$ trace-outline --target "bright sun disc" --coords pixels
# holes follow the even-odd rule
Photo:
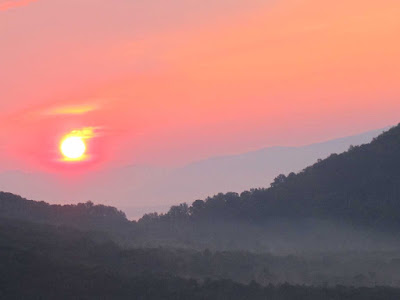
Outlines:
[[[86,146],[85,143],[81,137],[72,136],[66,138],[62,141],[61,146],[60,148],[62,153],[67,159],[76,160],[82,158],[86,150]]]

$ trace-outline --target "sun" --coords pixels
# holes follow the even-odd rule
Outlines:
[[[81,137],[75,136],[69,136],[62,140],[60,147],[60,150],[64,157],[68,160],[79,160],[83,158],[86,151],[86,145],[84,141]]]

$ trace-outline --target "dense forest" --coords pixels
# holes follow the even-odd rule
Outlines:
[[[278,175],[269,188],[258,188],[238,194],[234,193],[220,194],[191,203],[174,206],[165,214],[147,214],[137,221],[129,221],[124,213],[115,208],[90,202],[73,205],[54,205],[30,200],[8,193],[0,192],[0,297],[10,299],[35,298],[31,295],[42,295],[36,299],[69,299],[77,294],[79,299],[273,299],[400,299],[400,239],[397,233],[400,225],[400,125],[384,133],[369,144],[351,148],[343,154],[332,154],[329,158],[319,161],[297,174]]]
[[[399,251],[387,252],[358,252],[324,253],[309,255],[274,255],[267,253],[255,253],[240,251],[219,251],[167,248],[163,247],[151,248],[125,248],[114,243],[110,237],[99,232],[85,232],[67,227],[33,223],[2,219],[0,223],[0,246],[3,252],[14,249],[22,255],[43,257],[49,260],[68,265],[83,265],[102,266],[108,269],[117,270],[122,274],[129,275],[145,273],[164,274],[172,274],[185,278],[191,278],[199,280],[209,278],[214,280],[227,279],[248,285],[252,280],[262,285],[288,283],[292,284],[323,285],[342,285],[363,286],[388,285],[400,287],[400,255]]]
[[[400,289],[376,286],[376,282],[367,287],[360,281],[358,286],[346,287],[340,284],[329,286],[325,282],[315,286],[293,285],[286,283],[271,284],[266,281],[260,283],[250,277],[243,282],[237,278],[230,279],[233,273],[241,277],[246,277],[246,265],[257,264],[263,260],[272,266],[277,264],[281,266],[305,264],[293,257],[279,258],[266,255],[262,258],[243,253],[212,253],[208,251],[201,253],[195,251],[163,249],[122,249],[104,236],[100,238],[97,233],[83,232],[65,227],[23,222],[3,218],[0,222],[0,259],[2,267],[0,271],[0,297],[6,299],[192,299],[342,299],[399,299]],[[397,268],[399,259],[391,261],[393,270]],[[324,268],[333,263],[324,258]],[[378,280],[375,274],[369,274],[371,278]],[[364,280],[360,274],[356,280]],[[272,275],[264,270],[267,277]]]

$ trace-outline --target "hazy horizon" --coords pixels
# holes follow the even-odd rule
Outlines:
[[[355,146],[367,143],[390,127],[366,132],[353,136],[348,136],[313,144],[296,147],[268,147],[244,153],[217,156],[173,168],[160,166],[130,165],[121,166],[100,170],[93,174],[80,175],[78,180],[74,178],[67,179],[43,172],[27,172],[15,170],[0,171],[0,190],[15,193],[32,200],[43,201],[54,204],[75,204],[81,202],[91,201],[97,204],[104,204],[114,206],[124,211],[130,219],[138,219],[145,213],[156,212],[160,213],[168,211],[171,205],[176,205],[183,202],[190,203],[197,199],[203,199],[221,192],[241,192],[252,188],[267,187],[277,175],[282,173],[297,172],[320,159],[324,159],[332,153],[340,153],[346,151],[351,145]]]

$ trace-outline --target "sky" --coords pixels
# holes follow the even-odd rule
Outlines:
[[[145,1],[123,0],[0,0],[0,170],[40,171],[55,174],[91,172],[120,165],[178,166],[216,155],[240,153],[269,146],[300,146],[397,124],[400,118],[400,2],[396,0],[345,0],[331,1],[309,0],[151,0]],[[85,161],[71,162],[62,159],[59,146],[65,136],[74,132],[84,135],[88,152]]]

